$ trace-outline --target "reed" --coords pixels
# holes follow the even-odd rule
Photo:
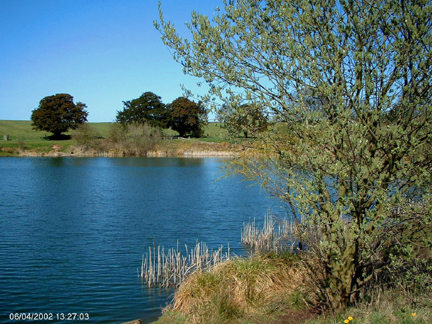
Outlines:
[[[150,287],[155,286],[163,287],[178,286],[191,274],[197,271],[206,271],[230,258],[230,246],[225,252],[222,246],[216,250],[209,249],[205,243],[201,242],[197,242],[194,248],[189,250],[187,245],[185,245],[185,254],[182,254],[178,247],[166,250],[164,247],[158,246],[149,247],[148,252],[142,256],[142,262],[140,271],[138,270],[138,275],[144,283]]]
[[[253,254],[258,253],[262,253],[273,252],[277,253],[286,252],[296,252],[298,249],[298,229],[295,223],[286,218],[282,219],[279,219],[274,216],[270,210],[266,214],[264,220],[264,224],[262,228],[258,228],[255,219],[244,224],[241,233],[241,243],[250,249]]]

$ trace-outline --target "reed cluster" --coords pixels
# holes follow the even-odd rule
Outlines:
[[[255,219],[244,224],[241,233],[241,241],[243,245],[250,249],[252,253],[262,253],[273,252],[277,253],[284,252],[295,252],[298,248],[298,230],[295,223],[286,218],[282,219],[276,218],[269,209],[264,219],[264,224],[262,228],[257,227]]]
[[[201,242],[197,242],[194,248],[190,249],[185,244],[185,255],[180,251],[179,247],[166,250],[164,247],[158,246],[149,247],[149,251],[142,258],[141,270],[137,273],[141,280],[150,287],[152,286],[167,287],[180,285],[188,276],[196,271],[203,271],[208,270],[217,265],[225,261],[230,259],[230,249],[229,245],[225,252],[222,246],[215,250],[209,249],[205,243]]]

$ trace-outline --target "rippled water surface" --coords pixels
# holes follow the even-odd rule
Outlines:
[[[223,160],[213,158],[0,158],[0,323],[18,323],[9,319],[9,313],[54,313],[53,321],[38,321],[38,323],[76,323],[84,321],[62,321],[54,314],[65,313],[88,313],[90,323],[119,323],[140,318],[146,323],[156,319],[169,299],[169,295],[143,287],[137,277],[142,255],[154,242],[167,248],[182,244],[194,245],[197,240],[206,242],[209,247],[215,248],[229,243],[234,253],[241,253],[240,234],[242,223],[252,218],[262,219],[268,207],[278,208],[278,202],[270,199],[256,186],[250,187],[250,183],[242,182],[240,178],[215,180],[220,177],[219,168]]]

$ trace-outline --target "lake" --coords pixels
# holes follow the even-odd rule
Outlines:
[[[198,241],[204,241],[211,248],[229,244],[233,253],[242,254],[240,235],[243,223],[253,218],[262,221],[269,207],[280,213],[280,202],[265,195],[259,187],[243,181],[241,177],[216,181],[222,174],[218,172],[224,160],[215,158],[16,158],[0,158],[0,181],[1,185],[0,208],[0,323],[12,323],[25,322],[10,319],[10,314],[25,313],[53,314],[52,318],[36,321],[40,323],[67,323],[76,322],[105,323],[120,323],[140,318],[145,323],[155,321],[170,298],[170,293],[147,288],[136,275],[143,256],[154,243],[169,248],[186,244],[191,247]],[[74,321],[65,320],[69,313],[77,313]]]

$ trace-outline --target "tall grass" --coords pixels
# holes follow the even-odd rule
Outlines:
[[[225,261],[230,259],[230,249],[229,245],[225,252],[222,245],[219,249],[213,250],[209,249],[205,243],[201,242],[197,242],[194,248],[189,250],[187,245],[185,245],[185,254],[182,254],[178,247],[165,250],[165,248],[160,246],[149,247],[149,251],[142,258],[141,271],[137,274],[147,286],[157,286],[162,287],[177,286],[181,284],[188,276],[197,271],[205,271]]]

